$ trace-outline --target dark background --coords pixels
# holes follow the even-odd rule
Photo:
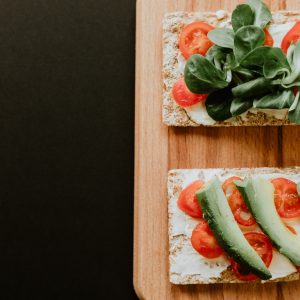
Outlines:
[[[108,0],[0,0],[0,288],[1,299],[135,299],[132,282],[133,172],[134,82],[135,0],[116,1]]]

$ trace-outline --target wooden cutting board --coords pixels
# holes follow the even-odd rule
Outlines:
[[[182,286],[177,286],[169,284],[168,271],[167,193],[166,183],[168,170],[174,168],[243,167],[284,166],[300,165],[300,127],[294,126],[287,127],[209,128],[202,127],[194,128],[169,128],[162,123],[162,21],[164,13],[175,11],[214,11],[220,9],[232,10],[241,1],[227,0],[138,0],[137,4],[136,61],[135,146],[135,194],[134,257],[134,287],[140,299],[192,299],[215,300],[221,299],[230,300],[240,299],[247,300],[281,299],[289,300],[300,299],[300,282],[283,283],[275,284],[233,284]],[[274,10],[291,10],[300,9],[300,0],[269,0],[265,2]]]

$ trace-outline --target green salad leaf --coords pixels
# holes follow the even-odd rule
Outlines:
[[[272,79],[280,75],[286,75],[290,74],[291,69],[286,57],[280,48],[274,48],[266,46],[261,46],[256,48],[249,53],[244,57],[240,63],[241,66],[245,68],[263,68],[262,74],[268,79]]]
[[[231,111],[230,111],[232,99],[231,87],[228,87],[214,92],[210,94],[206,100],[205,104],[208,115],[213,119],[217,121],[223,121],[231,117],[232,117]]]
[[[254,23],[255,17],[254,13],[249,5],[245,4],[241,4],[236,7],[232,14],[232,16],[231,20],[233,29],[235,32],[240,28],[244,26],[253,25]]]
[[[253,102],[253,107],[257,108],[268,109],[279,109],[290,108],[295,98],[293,91],[294,90],[281,90],[283,91],[278,91],[272,94],[265,95],[265,96],[260,99]]]
[[[289,75],[291,71],[290,65],[289,65],[288,61],[281,48],[270,48],[270,49],[265,55],[265,60],[263,68],[264,76],[268,79],[272,79],[280,75]]]
[[[252,99],[258,96],[261,96],[270,93],[273,89],[273,85],[272,87],[271,81],[263,77],[258,77],[260,78],[255,79],[239,85],[233,88],[232,89],[232,93],[235,98],[252,98]]]
[[[234,47],[234,33],[232,29],[226,28],[217,28],[215,29],[210,31],[207,36],[215,45],[226,48],[230,48],[233,49]]]
[[[246,68],[244,68],[240,66],[234,69],[234,74],[235,74],[240,78],[241,78],[246,81],[249,81],[255,78],[256,76],[255,72],[252,71]],[[240,84],[241,83],[237,81],[237,83],[238,83]]]
[[[230,67],[231,62],[233,54],[232,50],[227,48],[223,48],[216,45],[213,45],[208,51],[205,56],[211,63],[215,65],[216,68],[222,71],[225,69],[229,69]]]
[[[244,56],[240,62],[240,66],[241,66],[248,69],[251,68],[262,68],[265,62],[265,59],[268,55],[272,48],[267,46],[259,46],[251,51],[246,55]]]
[[[300,78],[300,41],[299,41],[295,44],[290,46],[288,52],[288,59],[292,69],[290,75],[285,77],[283,80],[283,86],[287,88],[295,86],[299,86]]]
[[[291,44],[287,51],[287,55],[286,53],[287,59],[290,65],[294,64],[293,63],[293,57],[295,49],[295,44]]]
[[[184,74],[185,82],[189,90],[194,93],[201,94],[206,94],[224,88],[228,86],[228,82],[226,80],[226,74],[217,68],[206,58],[200,55],[196,54],[191,56],[187,62],[185,67]]]
[[[254,13],[255,16],[254,21],[254,25],[264,28],[272,19],[272,15],[268,7],[263,1],[259,0],[248,0],[247,3],[252,9]]]
[[[300,124],[300,103],[299,99],[300,93],[298,92],[293,103],[290,108],[288,114],[289,120],[297,124]]]
[[[264,33],[262,29],[258,27],[253,25],[248,25],[250,26],[245,26],[239,29],[236,33],[234,37],[234,53],[236,57],[237,61],[241,61],[247,54],[256,48],[263,45],[264,43],[265,37]]]
[[[232,116],[237,116],[245,112],[253,106],[253,101],[252,99],[248,99],[234,98],[231,103],[230,110]]]

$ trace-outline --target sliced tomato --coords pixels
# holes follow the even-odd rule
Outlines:
[[[297,232],[292,226],[285,224],[288,229],[294,234],[297,235]]]
[[[208,38],[207,35],[208,32],[214,29],[214,27],[204,22],[197,21],[199,22],[194,22],[184,27],[180,35],[179,40],[179,48],[184,58],[187,59],[194,54],[200,54],[204,56],[208,50],[213,44]]]
[[[273,255],[272,243],[266,235],[260,232],[249,232],[244,234],[245,237],[253,248],[259,255],[267,267],[269,267],[271,263]],[[241,280],[246,281],[253,281],[259,278],[241,266],[236,262],[232,259],[231,260],[231,264],[233,271],[237,277]]]
[[[200,254],[205,257],[210,259],[219,257],[223,252],[223,250],[219,245],[218,243],[205,220],[201,220],[194,229],[192,233],[191,240],[192,245],[195,250]]]
[[[290,45],[295,43],[299,40],[300,36],[300,21],[298,21],[287,33],[283,39],[281,45],[281,47],[284,53],[287,53],[287,51]]]
[[[300,198],[297,191],[297,185],[293,181],[283,178],[276,178],[271,181],[274,187],[274,199],[276,208],[279,215],[284,218],[292,218],[300,216]]]
[[[177,104],[184,107],[188,107],[197,104],[197,103],[205,101],[208,95],[206,94],[195,94],[189,91],[188,87],[187,87],[183,78],[179,80],[178,80],[173,87],[172,91],[172,95],[174,99]]]
[[[298,91],[298,87],[294,87],[293,91],[295,96],[297,95]]]
[[[199,204],[195,194],[197,191],[203,187],[204,183],[203,181],[197,180],[199,181],[195,181],[182,190],[179,196],[177,203],[178,207],[184,212],[191,216],[192,217],[198,218],[202,218],[202,211]]]
[[[239,177],[235,176],[229,178],[224,182],[222,187],[225,194],[228,200],[229,205],[235,218],[235,219],[240,225],[245,226],[251,226],[255,224],[256,224],[256,222],[247,207],[242,196],[238,190],[234,183],[235,180],[243,180]]]
[[[296,266],[297,271],[300,273],[300,267],[298,266]]]
[[[264,45],[267,46],[273,47],[274,41],[272,36],[269,31],[265,28],[264,30],[265,36],[265,40]]]

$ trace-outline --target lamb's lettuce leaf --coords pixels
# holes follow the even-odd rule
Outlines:
[[[244,26],[252,25],[254,24],[255,16],[254,12],[253,11],[249,5],[245,4],[239,4],[235,9],[232,14],[231,21],[233,29],[235,32],[240,28]]]
[[[255,16],[254,21],[254,25],[258,26],[262,28],[265,28],[266,25],[269,24],[272,19],[272,15],[268,7],[263,1],[259,0],[248,0],[247,3],[252,9],[254,13]]]
[[[263,77],[259,77],[259,78],[249,81],[232,88],[232,93],[235,98],[256,98],[256,97],[265,95],[269,93],[273,90],[273,85],[272,87],[271,81]]]
[[[234,53],[237,61],[241,61],[247,54],[256,48],[261,46],[264,44],[265,36],[263,30],[259,27],[252,25],[248,25],[250,26],[245,26],[241,28],[235,33],[234,40]]]
[[[295,96],[293,92],[293,90],[281,90],[283,91],[278,91],[274,93],[266,95],[260,99],[254,101],[253,103],[253,107],[264,109],[279,109],[290,108],[295,98]]]
[[[300,93],[298,92],[293,103],[290,108],[288,114],[289,120],[293,122],[293,123],[300,124],[300,103],[299,99],[300,97]]]
[[[184,73],[185,82],[189,90],[194,93],[201,94],[206,94],[224,88],[228,86],[228,82],[226,80],[226,73],[223,72],[215,67],[213,63],[210,62],[207,58],[197,54],[190,57],[186,64],[185,68]]]
[[[212,29],[209,33],[208,31],[208,38],[216,45],[220,47],[228,48],[233,49],[234,47],[234,32],[232,29],[226,28],[217,28],[213,30]]]
[[[233,116],[237,116],[245,112],[250,109],[253,105],[253,101],[252,99],[248,99],[234,98],[231,103],[230,111],[232,115]]]
[[[210,94],[206,100],[205,104],[208,115],[213,119],[217,121],[223,121],[232,117],[231,111],[230,111],[232,99],[233,99],[230,86],[226,88],[216,91]]]
[[[292,69],[290,75],[285,77],[283,80],[283,85],[285,88],[289,88],[295,86],[299,86],[300,84],[300,41],[299,41],[295,44],[290,46],[289,48],[287,57]]]

